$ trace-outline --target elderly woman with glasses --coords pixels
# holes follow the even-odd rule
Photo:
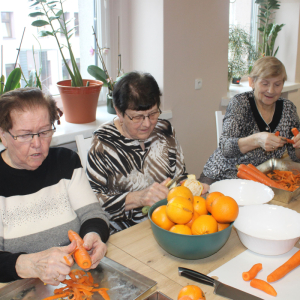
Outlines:
[[[121,78],[114,87],[113,98],[117,116],[114,120],[100,126],[98,130],[94,132],[94,136],[88,156],[87,172],[90,183],[105,211],[109,213],[111,234],[141,222],[147,218],[142,212],[143,206],[150,206],[160,200],[166,198],[169,190],[165,185],[167,181],[178,176],[185,177],[186,172],[183,153],[180,145],[176,137],[175,132],[169,121],[160,119],[160,98],[161,94],[157,83],[151,74],[132,72]]]
[[[95,268],[106,252],[106,242],[109,236],[109,222],[90,186],[77,154],[67,148],[49,148],[52,136],[55,131],[54,121],[59,120],[58,110],[52,97],[44,95],[41,90],[34,88],[24,88],[5,93],[0,98],[0,137],[5,148],[0,154],[0,278],[0,282],[6,282],[22,278],[39,278],[47,284],[57,285],[67,277],[74,262],[70,254],[76,249],[76,242],[69,243],[68,230],[77,231],[84,240],[84,247],[90,252],[92,263],[91,268]]]

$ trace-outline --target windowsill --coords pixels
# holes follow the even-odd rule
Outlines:
[[[252,89],[249,85],[248,81],[243,81],[239,84],[230,84],[229,90],[227,93],[227,97],[223,97],[221,101],[221,106],[225,106],[224,107],[228,106],[228,104],[231,98],[237,94],[242,93],[249,91],[253,90]],[[300,83],[290,82],[286,81],[284,84],[284,86],[282,92],[287,92],[300,89]]]
[[[107,106],[98,106],[97,108],[96,121],[90,123],[82,124],[75,124],[66,122],[63,115],[61,119],[61,124],[56,126],[56,131],[52,138],[51,146],[56,146],[68,143],[75,142],[75,136],[81,134],[85,137],[83,138],[91,137],[93,132],[102,124],[111,120],[117,116],[107,112]],[[168,119],[168,120],[172,118],[172,111],[168,110],[169,111],[163,111],[159,118],[163,119]],[[4,149],[3,143],[0,143],[0,150]]]

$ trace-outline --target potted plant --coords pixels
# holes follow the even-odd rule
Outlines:
[[[113,99],[112,95],[115,83],[123,76],[124,76],[123,72],[121,68],[121,64],[120,55],[119,58],[119,64],[117,77],[115,81],[110,77],[103,58],[102,53],[103,49],[100,48],[97,39],[94,29],[93,28],[97,49],[97,53],[103,69],[97,66],[93,65],[88,66],[87,70],[90,75],[94,77],[94,78],[103,82],[103,86],[108,88],[107,99],[107,112],[112,114],[116,114],[116,112],[113,105]]]
[[[276,56],[279,49],[279,45],[274,52],[275,41],[279,32],[285,24],[278,24],[274,22],[273,23],[275,11],[280,8],[280,2],[276,0],[256,0],[255,3],[260,4],[259,13],[258,17],[260,21],[260,27],[258,28],[260,35],[261,39],[261,43],[259,43],[259,50],[262,56]]]
[[[258,55],[252,42],[251,43],[251,38],[249,34],[245,30],[239,26],[230,26],[229,31],[228,57],[228,83],[232,82],[233,83],[239,84],[242,76],[248,73],[253,63],[258,57]]]
[[[37,0],[30,6],[40,10],[29,14],[30,17],[45,18],[36,20],[31,24],[36,27],[50,26],[50,30],[43,30],[39,32],[39,37],[53,36],[57,43],[61,55],[67,70],[72,80],[64,80],[57,83],[58,88],[62,99],[64,113],[66,121],[72,123],[88,123],[96,120],[96,112],[99,95],[103,82],[95,80],[87,80],[82,78],[74,56],[70,42],[70,39],[75,31],[75,26],[71,29],[67,28],[69,21],[66,20],[63,8],[63,1]],[[65,48],[68,51],[72,67],[69,67],[63,51]],[[61,34],[65,37],[66,44],[62,44],[59,40],[58,35]],[[59,7],[56,7],[57,3]]]

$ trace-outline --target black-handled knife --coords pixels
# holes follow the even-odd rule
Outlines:
[[[181,267],[178,267],[178,269],[179,275],[200,283],[207,285],[213,286],[214,288],[214,293],[217,295],[233,300],[263,300],[263,299],[250,294],[235,288],[222,283],[204,274],[197,272],[193,270]]]

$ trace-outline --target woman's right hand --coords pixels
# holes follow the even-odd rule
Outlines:
[[[167,197],[169,190],[166,186],[166,184],[170,179],[171,178],[167,178],[166,180],[161,183],[156,182],[144,190],[133,192],[128,193],[125,203],[125,210],[130,210],[134,208],[146,206],[151,206],[157,202],[163,199],[167,198]]]
[[[38,278],[45,283],[50,284],[55,286],[59,285],[61,281],[65,280],[67,275],[70,273],[72,264],[74,263],[72,257],[67,257],[70,263],[70,267],[65,261],[64,256],[67,256],[75,250],[76,246],[76,242],[74,241],[67,246],[61,247],[54,247],[47,250],[35,253],[29,254],[23,254],[19,256],[16,262],[16,271],[18,275],[22,278]]]
[[[279,148],[283,147],[286,142],[286,139],[282,137],[276,135],[272,133],[264,132],[259,132],[247,137],[239,139],[238,143],[240,150],[242,153],[246,153],[250,151],[260,147],[266,151],[273,151]]]

